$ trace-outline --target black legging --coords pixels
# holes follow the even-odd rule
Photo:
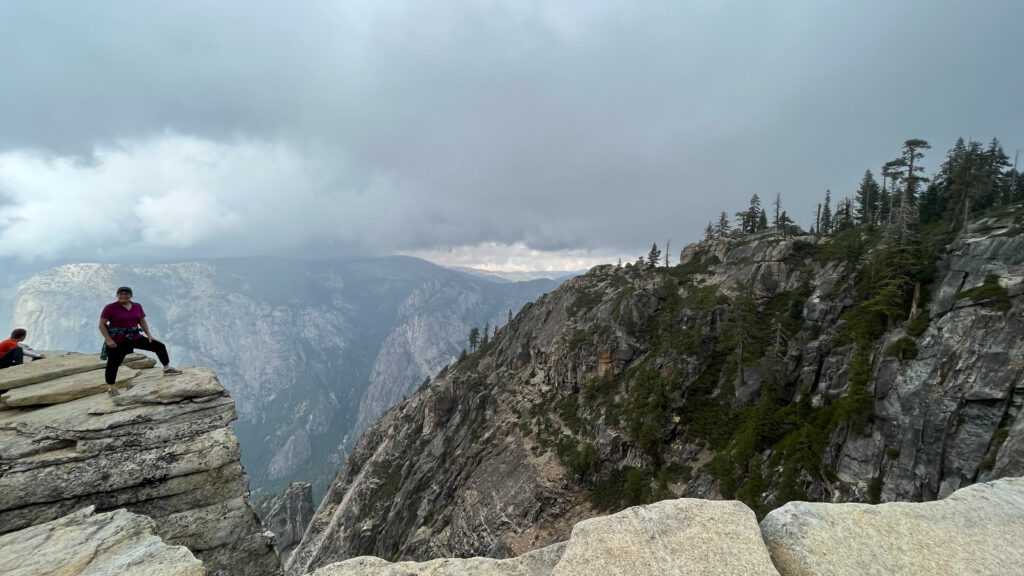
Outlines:
[[[17,365],[21,365],[23,363],[24,351],[20,346],[16,346],[0,358],[0,368],[5,368]]]
[[[129,341],[118,342],[116,347],[107,347],[107,362],[105,372],[105,380],[108,385],[112,385],[115,383],[117,371],[126,356],[138,349],[155,352],[160,362],[166,367],[169,363],[169,358],[166,347],[162,342],[155,341],[151,342],[147,338],[142,337],[135,340]]]

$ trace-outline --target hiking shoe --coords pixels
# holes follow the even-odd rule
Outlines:
[[[111,397],[115,397],[119,395],[120,394],[117,389],[117,388],[113,386],[109,386],[107,390],[107,392]]]
[[[163,370],[163,375],[168,376],[174,375],[178,375],[182,374],[182,371],[176,368],[172,367],[168,367]]]

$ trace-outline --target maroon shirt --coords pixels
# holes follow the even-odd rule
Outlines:
[[[126,310],[119,302],[114,302],[105,306],[101,313],[101,319],[106,320],[109,328],[134,328],[138,327],[141,321],[145,316],[142,306],[136,302],[132,302],[132,306],[130,310]],[[112,335],[112,339],[116,342],[126,341],[126,337],[122,334],[117,335]],[[136,339],[142,336],[136,333]]]

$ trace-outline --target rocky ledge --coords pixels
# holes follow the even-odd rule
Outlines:
[[[181,376],[165,377],[150,358],[132,354],[118,373],[119,396],[109,396],[102,378],[104,363],[97,355],[64,354],[0,371],[0,536],[18,531],[23,537],[33,538],[31,529],[91,506],[99,513],[121,509],[153,519],[155,535],[172,546],[184,546],[201,561],[210,576],[279,574],[281,568],[270,537],[264,534],[249,503],[248,480],[240,464],[240,447],[229,423],[236,418],[234,402],[209,369],[187,368]]]
[[[623,510],[616,514],[577,522],[569,540],[511,559],[470,558],[391,563],[375,557],[360,557],[321,567],[312,576],[650,576],[698,574],[708,576],[835,576],[858,575],[917,576],[923,574],[992,576],[1024,573],[1024,552],[1018,544],[1024,537],[1024,479],[1014,478],[969,486],[940,501],[924,503],[893,503],[877,505],[792,502],[772,512],[758,526],[754,513],[741,502],[692,499],[669,500]]]
[[[155,535],[155,525],[151,519],[122,510],[96,514],[92,506],[59,519],[0,536],[0,573],[10,576],[70,575],[75,574],[106,574],[122,576],[203,576],[206,572],[201,562],[184,546],[169,546]]]

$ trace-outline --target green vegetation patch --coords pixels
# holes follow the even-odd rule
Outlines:
[[[369,496],[364,504],[360,509],[357,518],[357,522],[363,520],[373,513],[380,504],[391,502],[398,492],[401,483],[403,468],[403,462],[397,462],[393,464],[386,461],[379,461],[372,464],[371,473],[374,479],[382,482]]]
[[[914,339],[907,337],[902,337],[886,347],[885,355],[898,358],[902,360],[907,360],[916,358],[918,354],[918,349]]]
[[[668,488],[666,482],[666,472],[656,472],[650,469],[640,469],[628,466],[624,468],[613,470],[593,486],[590,496],[591,505],[597,510],[607,512],[617,511],[627,507],[645,504],[676,497]]]
[[[908,324],[906,331],[908,335],[914,338],[918,338],[926,331],[930,324],[930,318],[928,310],[924,310],[919,312],[913,321]]]
[[[957,293],[954,298],[961,299],[969,299],[973,302],[982,304],[993,307],[995,310],[1003,312],[1009,310],[1012,306],[1007,290],[998,283],[999,277],[993,274],[988,274],[982,285]]]
[[[568,307],[566,311],[568,318],[572,319],[582,311],[588,311],[600,304],[604,296],[602,292],[598,290],[589,291],[577,290],[576,295],[573,301]]]

